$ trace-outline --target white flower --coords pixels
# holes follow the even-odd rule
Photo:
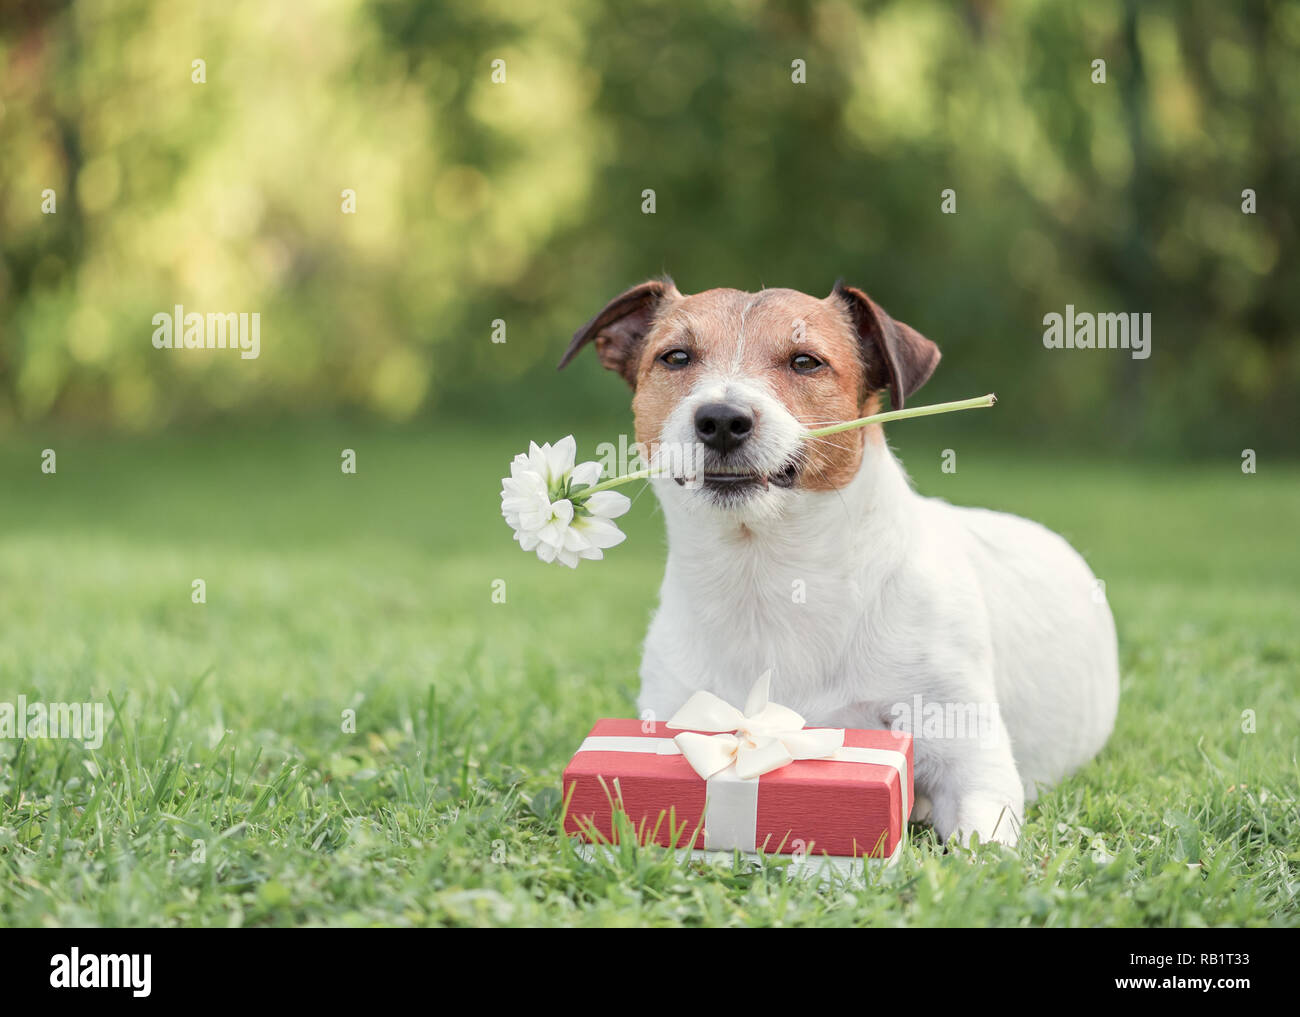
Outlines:
[[[599,484],[601,467],[596,461],[574,465],[577,443],[571,434],[552,446],[530,443],[528,454],[516,455],[511,465],[511,476],[502,480],[502,514],[515,532],[514,536],[524,550],[535,551],[542,562],[558,561],[575,569],[580,559],[602,559],[604,549],[620,544],[626,537],[612,520],[628,511],[631,503],[624,495],[607,490],[584,495],[584,489]]]

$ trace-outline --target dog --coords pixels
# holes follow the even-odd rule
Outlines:
[[[1092,571],[1064,539],[1034,522],[1004,513],[957,506],[915,493],[878,424],[810,440],[804,430],[879,412],[885,391],[897,410],[930,378],[941,357],[936,344],[890,316],[862,290],[838,283],[825,299],[778,287],[751,293],[721,287],[686,296],[667,278],[647,281],[616,297],[576,333],[559,366],[593,343],[600,361],[632,386],[636,439],[647,448],[702,446],[702,482],[687,484],[679,477],[652,480],[665,516],[669,550],[658,605],[644,645],[638,706],[643,717],[668,718],[699,688],[741,705],[759,673],[772,669],[772,698],[819,726],[910,730],[915,736],[916,820],[929,818],[939,837],[1016,845],[1026,802],[1093,758],[1109,738],[1119,705],[1118,655],[1114,619]],[[916,705],[938,704],[945,723],[922,723]],[[982,710],[980,725],[944,725],[974,706]]]

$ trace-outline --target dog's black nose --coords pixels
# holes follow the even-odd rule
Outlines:
[[[725,453],[739,446],[751,433],[753,426],[753,416],[749,411],[737,405],[726,403],[710,403],[697,408],[694,419],[696,434],[707,447],[721,453]]]

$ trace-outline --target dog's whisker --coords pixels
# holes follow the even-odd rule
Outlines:
[[[630,499],[631,504],[635,505],[636,503],[645,492],[651,488],[650,482],[647,480],[641,484],[634,497]]]
[[[795,420],[804,426],[811,427],[827,426],[842,423],[848,422],[838,418],[834,419],[818,420],[808,419],[797,415],[793,415]]]
[[[822,438],[810,438],[805,440],[810,443],[819,443],[844,452],[852,452],[856,450],[853,447],[841,444]]]

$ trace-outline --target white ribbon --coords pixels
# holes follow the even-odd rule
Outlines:
[[[750,692],[743,712],[712,693],[698,690],[666,723],[669,729],[689,729],[672,739],[698,775],[707,781],[729,770],[742,781],[752,780],[797,760],[830,758],[844,744],[844,729],[805,729],[803,717],[790,708],[769,702],[770,674],[769,670],[759,678]]]

